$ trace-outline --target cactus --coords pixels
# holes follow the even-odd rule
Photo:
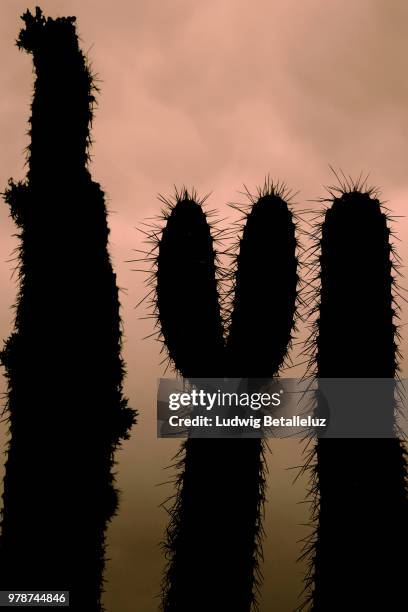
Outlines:
[[[200,202],[194,192],[191,197],[186,191],[180,194],[176,193],[176,204],[170,211],[161,237],[157,260],[157,309],[161,331],[170,358],[181,375],[185,377],[210,376],[214,377],[222,375],[222,365],[224,342],[220,308],[218,302],[218,294],[216,276],[216,254],[214,250],[210,229]]]
[[[104,538],[107,524],[118,508],[113,472],[115,450],[127,436],[135,417],[122,394],[123,363],[120,355],[121,337],[118,292],[107,248],[109,230],[103,191],[91,178],[87,167],[95,88],[85,57],[79,48],[74,17],[46,19],[38,7],[34,15],[27,11],[22,18],[25,24],[16,44],[32,55],[36,75],[30,122],[31,143],[28,149],[28,172],[25,182],[11,182],[4,196],[19,230],[19,293],[16,306],[15,327],[1,355],[8,382],[8,420],[11,437],[7,451],[0,544],[0,589],[5,590],[70,590],[70,610],[100,611],[105,549]]]
[[[315,535],[306,552],[310,556],[311,566],[307,580],[308,598],[305,604],[317,611],[346,610],[403,609],[406,605],[404,566],[408,542],[408,510],[406,484],[407,469],[405,448],[398,438],[332,439],[320,438],[314,448],[313,482],[316,528]],[[332,206],[325,213],[320,244],[320,303],[316,325],[316,374],[318,378],[394,378],[398,370],[397,328],[395,323],[396,307],[394,300],[397,294],[393,269],[395,259],[386,216],[375,190],[369,189],[361,181],[356,183],[343,182],[337,190],[331,189]],[[394,413],[394,402],[390,400],[390,414]]]
[[[200,201],[185,190],[176,194],[175,203],[165,212],[166,224],[158,243],[156,311],[163,340],[176,370],[184,377],[253,377],[268,379],[276,375],[285,357],[293,328],[297,287],[294,223],[284,198],[285,192],[267,181],[245,214],[246,222],[236,263],[235,289],[228,338],[221,314],[216,276],[217,259],[210,228]],[[188,439],[179,452],[177,488],[165,545],[168,564],[163,582],[162,607],[165,612],[202,611],[206,610],[244,612],[257,607],[256,594],[261,577],[259,569],[262,529],[261,523],[265,489],[263,442],[259,439]],[[276,292],[269,284],[276,280],[280,284]]]
[[[291,341],[296,310],[298,277],[297,268],[295,226],[293,215],[286,202],[292,196],[283,185],[274,185],[268,178],[255,199],[250,193],[251,208],[246,213],[246,222],[240,244],[235,275],[235,292],[229,328],[227,347],[227,366],[229,376],[253,378],[271,378],[276,375],[283,363]]]

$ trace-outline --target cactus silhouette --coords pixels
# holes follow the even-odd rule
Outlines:
[[[316,499],[315,514],[316,532],[307,552],[311,555],[311,566],[307,584],[311,609],[318,611],[346,610],[405,609],[406,604],[404,559],[407,553],[408,511],[406,485],[407,466],[404,445],[396,438],[372,438],[334,439],[320,438],[309,459],[315,458],[313,486]],[[395,323],[396,305],[393,300],[397,292],[393,272],[394,260],[386,214],[383,210],[376,191],[365,187],[364,183],[342,183],[339,189],[331,191],[332,206],[326,211],[322,226],[320,266],[321,291],[316,333],[316,373],[319,378],[394,378],[397,371],[397,329]],[[394,415],[394,402],[390,399],[390,415]]]
[[[170,211],[160,242],[157,260],[157,308],[162,334],[170,357],[178,370],[184,377],[201,376],[221,376],[224,344],[222,323],[217,290],[215,254],[209,225],[200,202],[196,202],[194,192],[191,199],[185,191],[184,194],[176,194],[177,204]]]
[[[121,338],[118,292],[107,248],[108,230],[103,190],[93,181],[87,168],[95,88],[85,57],[79,49],[74,17],[46,19],[38,7],[34,15],[27,11],[22,18],[25,25],[18,38],[18,47],[32,54],[36,78],[31,109],[27,178],[23,183],[11,182],[4,196],[19,230],[19,293],[16,306],[15,327],[1,355],[8,382],[8,420],[11,437],[7,452],[0,545],[0,589],[5,590],[69,590],[71,610],[102,611],[101,599],[106,527],[117,508],[117,493],[114,487],[114,451],[127,435],[135,417],[122,394],[123,363],[120,356]]]
[[[163,340],[176,370],[184,377],[237,377],[269,379],[276,375],[285,358],[293,329],[297,294],[297,271],[295,224],[284,198],[285,189],[276,189],[268,180],[244,213],[246,221],[236,262],[234,294],[230,321],[223,325],[217,280],[217,258],[210,226],[202,207],[203,202],[183,189],[164,212],[166,223],[158,242],[156,311]],[[262,554],[262,512],[265,490],[264,443],[259,439],[189,439],[182,447],[178,456],[177,490],[164,546],[168,561],[163,587],[162,607],[167,612],[200,611],[204,610],[246,612],[257,605],[256,594],[260,579],[259,561]]]

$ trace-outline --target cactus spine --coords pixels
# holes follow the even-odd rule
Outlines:
[[[0,546],[0,588],[6,590],[69,590],[71,610],[101,610],[102,575],[104,564],[104,536],[107,524],[117,509],[117,497],[113,482],[114,452],[121,440],[126,437],[135,417],[122,394],[123,363],[120,356],[121,336],[118,293],[107,248],[108,235],[107,214],[102,189],[91,178],[87,165],[95,87],[84,56],[79,48],[74,18],[46,19],[38,7],[34,16],[27,11],[17,45],[32,55],[36,77],[31,112],[27,178],[22,184],[10,182],[5,198],[19,230],[19,268],[20,288],[16,307],[15,328],[1,354],[8,381],[8,415],[11,438],[7,453]]]
[[[245,214],[246,222],[237,259],[233,308],[228,338],[225,343],[216,282],[216,257],[209,225],[200,204],[186,192],[176,195],[176,205],[170,209],[158,248],[157,267],[157,313],[163,338],[176,369],[185,377],[252,377],[269,379],[275,375],[284,360],[294,323],[297,277],[295,226],[283,196],[269,181]],[[169,561],[163,584],[163,609],[167,612],[197,611],[203,610],[246,612],[256,606],[256,592],[260,577],[258,564],[261,553],[261,523],[265,484],[262,441],[258,439],[188,439],[181,451],[179,466],[180,472],[165,547]],[[269,285],[276,279],[283,283],[275,293]]]
[[[318,440],[315,449],[315,493],[318,498],[316,509],[316,538],[312,548],[313,561],[309,581],[311,608],[316,611],[345,610],[403,609],[406,599],[403,560],[406,556],[408,537],[405,448],[398,439],[323,439]],[[392,250],[386,217],[374,190],[365,191],[358,185],[342,185],[339,193],[333,192],[332,204],[325,214],[321,239],[321,293],[317,331],[317,377],[322,378],[394,378],[397,370],[397,357]],[[390,411],[394,411],[394,403],[390,401]]]

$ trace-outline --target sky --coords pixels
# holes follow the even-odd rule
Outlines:
[[[153,331],[144,306],[134,309],[146,292],[143,273],[132,271],[141,266],[130,262],[143,245],[142,223],[161,212],[157,194],[172,195],[175,186],[195,187],[200,195],[211,192],[208,205],[233,221],[237,214],[225,206],[230,201],[241,201],[244,183],[252,193],[268,173],[297,192],[294,207],[320,209],[318,199],[325,195],[324,185],[336,183],[330,165],[354,177],[369,174],[369,183],[380,187],[388,207],[398,216],[404,215],[408,192],[408,4],[402,0],[251,0],[208,0],[204,3],[191,0],[42,1],[41,9],[50,17],[77,15],[82,48],[87,54],[100,89],[93,130],[92,175],[104,187],[110,212],[111,252],[120,287],[125,335],[124,354],[127,364],[126,394],[141,414],[131,439],[119,454],[118,477],[122,493],[121,511],[109,531],[110,547],[105,601],[109,612],[156,611],[162,560],[158,544],[167,519],[159,505],[170,489],[168,485],[156,486],[170,477],[165,468],[178,448],[175,441],[155,440],[154,420],[156,379],[163,373],[158,344],[153,338],[142,340]],[[301,547],[295,540],[304,537],[305,505],[299,505],[305,495],[306,481],[301,479],[293,486],[294,468],[302,462],[300,445],[293,441],[276,441],[269,457],[269,502],[266,515],[265,576],[261,610],[292,611],[301,585],[302,567],[294,562]],[[19,0],[1,0],[0,17],[0,191],[10,178],[24,178],[27,122],[33,83],[31,57],[16,48],[21,13],[36,6]],[[12,250],[16,247],[15,229],[4,204],[0,208],[0,341],[10,334],[16,290]],[[407,260],[408,221],[402,217],[394,221],[395,242],[404,264]],[[402,376],[408,376],[406,327],[402,327]],[[302,364],[286,375],[302,373]],[[402,324],[408,311],[402,301]],[[305,326],[300,326],[300,339],[306,335]]]

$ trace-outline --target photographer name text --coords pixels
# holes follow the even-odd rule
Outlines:
[[[262,417],[241,417],[235,416],[230,418],[217,416],[211,417],[201,415],[193,417],[181,417],[177,415],[172,415],[169,419],[169,426],[180,428],[217,427],[230,427],[259,429],[262,427],[290,427],[294,428],[305,427],[326,427],[326,418],[317,418],[309,416],[303,417],[297,415],[292,417],[273,417],[269,415],[265,415]]]

